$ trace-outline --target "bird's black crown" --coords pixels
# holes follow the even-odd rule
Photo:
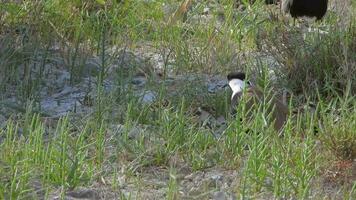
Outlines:
[[[233,73],[229,73],[227,76],[228,81],[232,80],[233,79],[239,79],[243,81],[243,79],[244,81],[246,77],[245,73],[241,72],[232,72]]]

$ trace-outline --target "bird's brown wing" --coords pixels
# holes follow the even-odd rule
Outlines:
[[[236,109],[238,105],[241,101],[245,101],[245,108],[246,115],[244,116],[248,117],[248,120],[252,120],[252,115],[256,108],[257,110],[260,105],[262,101],[263,102],[265,97],[262,92],[258,89],[254,87],[249,87],[249,88],[242,92],[238,93],[233,97],[231,101],[231,105],[232,113],[236,115]],[[271,103],[267,109],[268,113],[272,113],[271,119],[269,120],[274,121],[274,126],[276,130],[280,130],[286,122],[287,116],[289,112],[288,107],[276,98],[272,97]]]

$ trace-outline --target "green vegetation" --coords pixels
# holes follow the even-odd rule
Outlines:
[[[355,99],[356,83],[356,4],[346,10],[330,9],[321,23],[309,23],[310,32],[302,21],[293,27],[290,17],[282,15],[276,6],[265,6],[262,0],[250,5],[245,1],[194,1],[187,12],[177,15],[181,2],[176,0],[136,1],[103,0],[77,1],[50,0],[46,1],[5,1],[0,7],[0,199],[64,199],[72,192],[85,188],[94,191],[90,199],[209,199],[223,192],[239,199],[354,199],[356,195],[356,103]],[[245,103],[239,104],[237,109],[240,114],[237,120],[229,114],[230,93],[223,89],[208,93],[207,83],[216,73],[222,80],[229,71],[245,70],[250,78],[270,96],[285,94],[291,113],[283,130],[279,133],[267,123],[269,102],[261,102],[253,112],[253,120],[247,120]],[[60,108],[68,104],[73,105],[70,112],[50,112],[49,106]],[[137,77],[145,78],[145,83],[141,85],[133,83]],[[65,95],[73,95],[73,102],[67,102]],[[148,98],[154,96],[153,100],[143,101],[142,93]]]

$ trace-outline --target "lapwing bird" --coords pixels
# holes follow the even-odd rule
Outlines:
[[[267,95],[265,95],[256,87],[252,85],[249,81],[245,80],[246,76],[243,72],[238,72],[236,73],[231,73],[227,75],[228,83],[232,91],[231,104],[232,113],[235,114],[236,112],[236,108],[241,101],[243,97],[247,97],[245,102],[247,110],[251,110],[255,106],[263,102]],[[288,111],[288,107],[282,103],[282,102],[275,98],[271,99],[268,111],[270,113],[271,111],[271,120],[274,124],[274,128],[279,131],[284,125],[287,119]],[[248,112],[246,117],[250,117],[250,113]]]
[[[282,10],[286,13],[290,13],[292,17],[296,19],[296,18],[305,16],[308,17],[316,17],[317,20],[321,20],[325,14],[327,10],[328,0],[282,0],[282,5],[281,3]]]

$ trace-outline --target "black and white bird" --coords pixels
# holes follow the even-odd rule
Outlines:
[[[321,20],[325,14],[327,10],[328,0],[282,0],[281,9],[286,13],[290,13],[293,18],[303,17],[304,16],[314,18],[312,17],[316,17],[317,20]]]
[[[246,97],[246,106],[247,110],[252,109],[255,105],[259,104],[264,101],[265,95],[256,87],[252,85],[249,81],[245,80],[246,76],[243,72],[238,72],[236,73],[231,73],[227,75],[228,83],[232,91],[231,101],[231,105],[232,113],[235,113],[237,105],[240,103],[242,97]],[[273,122],[274,127],[277,131],[281,130],[285,123],[287,119],[288,113],[288,107],[282,103],[282,102],[275,98],[270,100],[271,104],[268,107],[268,113],[272,112],[271,118],[271,122]],[[249,117],[249,111],[246,117]],[[246,94],[248,96],[242,96]]]

